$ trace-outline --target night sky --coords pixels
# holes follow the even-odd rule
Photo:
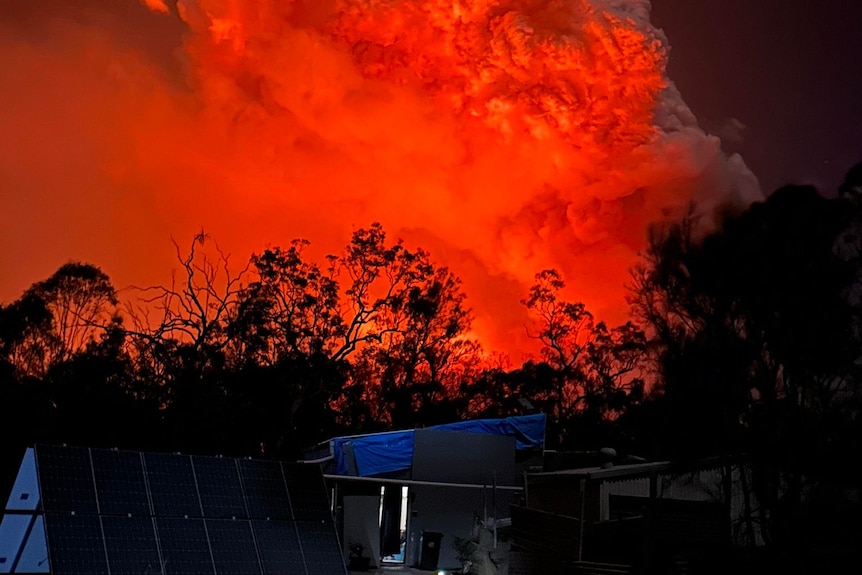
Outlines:
[[[851,0],[797,1],[767,0],[653,0],[652,22],[664,30],[671,46],[669,73],[704,129],[722,136],[726,151],[741,153],[767,193],[786,183],[812,183],[826,195],[834,194],[849,167],[862,159],[862,2]],[[734,118],[746,127],[740,132],[731,128]]]

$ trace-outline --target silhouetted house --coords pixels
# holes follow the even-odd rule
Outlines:
[[[317,466],[270,461],[50,446],[39,446],[27,450],[0,522],[0,573],[51,573],[59,575],[188,574],[226,575],[230,574],[269,575],[281,574],[336,575],[346,572],[322,474]]]
[[[739,474],[745,470],[738,464],[722,458],[687,463],[647,462],[613,465],[610,460],[598,466],[526,474],[525,499],[511,508],[513,549],[510,575],[555,572],[606,573],[707,573],[718,572],[744,521],[745,494],[740,485]]]
[[[400,563],[428,570],[461,568],[454,544],[457,539],[474,538],[483,525],[490,527],[485,532],[493,535],[494,527],[508,516],[510,503],[517,501],[522,490],[524,469],[532,463],[541,462],[545,431],[545,415],[526,416],[461,422],[419,429],[334,438],[320,445],[315,453],[307,455],[324,465],[326,482],[332,489],[346,555],[351,544],[360,544],[373,563]]]

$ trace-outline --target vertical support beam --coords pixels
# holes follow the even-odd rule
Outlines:
[[[578,553],[578,561],[583,561],[584,539],[586,507],[586,495],[587,479],[581,479],[579,485],[580,495],[579,528]]]
[[[494,516],[493,537],[493,548],[496,549],[498,540],[497,535],[497,523],[499,516],[497,508],[497,501],[496,496],[497,492],[496,473],[495,469],[493,484],[492,497],[492,504]]]
[[[658,496],[658,473],[652,472],[649,476],[649,501],[647,507],[647,511],[645,525],[646,530],[645,545],[645,571],[651,572],[655,555],[655,533],[653,527],[656,510],[656,500]]]
[[[728,541],[732,540],[733,506],[733,470],[732,461],[729,457],[725,462],[722,471],[723,475],[722,480],[722,486],[724,493],[724,500],[726,527],[725,535],[728,539]]]

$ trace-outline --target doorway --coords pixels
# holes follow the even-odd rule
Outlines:
[[[380,555],[384,564],[405,564],[408,526],[408,518],[409,486],[383,485],[380,489],[379,523],[380,531]]]

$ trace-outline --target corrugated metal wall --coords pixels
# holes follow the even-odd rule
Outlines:
[[[601,486],[601,520],[608,520],[610,517],[609,500],[609,495],[619,495],[645,497],[649,497],[649,479],[645,478],[631,479],[603,482]]]
[[[657,496],[663,498],[694,501],[723,502],[723,470],[722,466],[678,475],[662,474],[658,475]],[[746,520],[745,494],[740,476],[743,471],[749,475],[748,485],[750,485],[750,472],[738,464],[731,467],[730,515],[733,540],[740,544],[747,544],[753,539],[756,545],[762,545],[763,541],[756,522]],[[649,478],[638,479],[610,480],[602,483],[600,495],[601,499],[601,520],[610,520],[609,495],[649,497]],[[749,500],[752,511],[756,511],[756,501],[751,494]]]

